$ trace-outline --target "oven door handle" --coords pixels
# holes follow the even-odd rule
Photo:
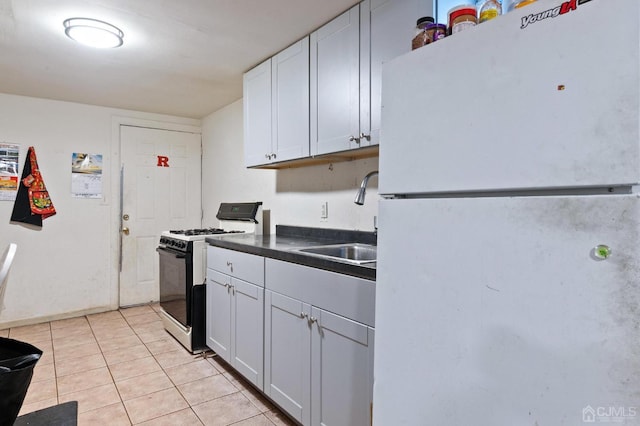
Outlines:
[[[157,247],[156,250],[159,253],[164,252],[170,254],[172,254],[176,257],[174,258],[182,259],[186,258],[186,254],[179,252],[175,252],[169,249],[161,248]]]

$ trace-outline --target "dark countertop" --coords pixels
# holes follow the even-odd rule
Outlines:
[[[369,232],[276,225],[276,235],[234,234],[226,234],[206,237],[206,242],[213,246],[234,250],[330,271],[376,281],[376,263],[355,264],[318,257],[295,251],[297,249],[330,244],[353,243],[376,244],[376,234]]]

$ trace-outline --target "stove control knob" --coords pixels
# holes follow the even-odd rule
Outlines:
[[[185,248],[186,248],[187,243],[183,241],[180,244],[180,248],[184,249]]]

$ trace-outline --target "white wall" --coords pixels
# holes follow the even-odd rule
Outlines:
[[[0,314],[0,329],[10,326],[118,308],[118,255],[119,177],[117,172],[119,161],[119,145],[116,122],[121,121],[166,124],[199,126],[200,121],[159,115],[40,99],[0,94],[0,142],[20,144],[20,168],[21,172],[28,147],[34,145],[44,180],[58,214],[44,220],[42,230],[10,223],[13,201],[0,201],[0,253],[11,241],[19,244],[16,258],[11,270],[4,300],[5,307]],[[104,199],[72,199],[70,191],[71,179],[70,166],[72,152],[104,154]]]
[[[29,146],[35,147],[41,172],[58,214],[45,220],[41,230],[9,222],[14,202],[0,200],[0,252],[11,242],[18,243],[18,252],[10,274],[0,316],[0,328],[75,316],[118,308],[119,192],[119,155],[118,122],[147,124],[163,128],[200,125],[200,121],[168,116],[17,96],[0,94],[0,142],[19,144],[21,149],[20,164],[21,170]],[[377,179],[372,179],[364,207],[356,206],[353,200],[361,179],[370,171],[378,168],[377,158],[283,170],[247,170],[243,164],[242,99],[203,119],[203,225],[217,225],[215,215],[220,202],[239,201],[263,201],[265,209],[270,210],[271,233],[280,224],[373,231],[373,218],[377,213]],[[104,198],[95,200],[72,198],[70,165],[72,152],[104,154]],[[329,219],[320,221],[321,204],[324,200],[329,202]]]
[[[352,203],[362,178],[369,172],[378,168],[378,159],[374,158],[307,167],[276,170],[246,169],[243,164],[243,124],[242,99],[204,118],[202,125],[203,149],[203,204],[204,212],[203,225],[214,225],[218,222],[215,216],[220,202],[262,201],[264,210],[270,210],[271,233],[275,232],[276,224],[373,231],[373,219],[377,212],[377,178],[371,178],[364,207]],[[329,204],[329,216],[327,221],[320,221],[321,204],[325,201]]]

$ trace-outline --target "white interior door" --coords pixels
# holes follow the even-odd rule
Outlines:
[[[120,130],[122,173],[122,219],[121,242],[122,258],[119,302],[120,306],[129,306],[159,300],[158,269],[158,256],[155,250],[158,245],[160,233],[165,230],[200,227],[201,221],[201,134],[121,125]]]

